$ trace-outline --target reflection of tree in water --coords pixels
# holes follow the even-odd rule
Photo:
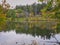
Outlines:
[[[30,29],[28,24],[27,28],[28,28],[26,31],[26,25],[25,24],[21,24],[17,29],[16,27],[16,33],[21,33],[32,34],[34,36],[38,35],[37,36],[41,35],[43,37],[47,36],[46,37],[46,38],[50,38],[52,32],[53,34],[54,32],[54,30],[42,29],[38,26],[35,25],[31,28]]]
[[[13,22],[8,22],[6,26],[6,29],[4,31],[16,30],[16,33],[21,33],[30,34],[34,36],[36,36],[37,34],[37,36],[41,35],[41,37],[43,37],[50,38],[51,34],[51,33],[55,33],[55,30],[50,30],[46,28],[44,28],[44,29],[39,26],[39,24],[35,25],[37,24],[30,24],[33,26],[31,27],[29,23],[21,23],[17,22],[19,23]]]
[[[12,22],[6,22],[6,23],[4,28],[5,29],[0,31],[8,31],[16,29],[15,28],[15,26],[16,24]],[[4,25],[3,24],[3,26],[4,26]]]

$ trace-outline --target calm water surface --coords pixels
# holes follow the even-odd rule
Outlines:
[[[51,22],[42,21],[40,22],[35,22],[37,23],[29,22],[20,23],[18,22],[10,22],[6,23],[6,25],[4,29],[3,27],[1,31],[0,29],[0,45],[35,45],[33,44],[38,45],[60,45],[57,43],[57,39],[59,43],[60,41],[60,30],[56,30],[52,28],[55,24],[54,25],[54,21],[53,23]],[[53,33],[53,37],[52,35]]]
[[[50,43],[44,41],[48,41],[56,42],[56,39],[51,36],[51,37],[52,38],[48,39],[43,40],[45,39],[41,38],[41,36],[35,36],[35,37],[30,34],[20,33],[16,33],[16,31],[5,31],[7,32],[2,31],[1,33],[0,31],[0,45],[31,45],[33,41],[37,42],[38,44],[36,45],[45,45],[43,44],[48,45],[55,45],[53,44],[59,45],[56,43]],[[55,37],[56,37],[59,42],[60,40],[60,34],[56,34]]]

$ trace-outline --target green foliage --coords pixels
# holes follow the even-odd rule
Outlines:
[[[57,24],[57,33],[60,33],[60,24]]]
[[[18,13],[22,13],[24,11],[21,9],[17,9],[16,12]]]
[[[60,19],[60,11],[57,11],[55,14],[56,18],[59,19]]]
[[[2,11],[3,9],[1,5],[0,6],[0,14],[4,12]]]
[[[7,18],[10,17],[11,18],[15,18],[16,16],[15,10],[11,10],[13,9],[9,10],[8,10],[7,14]]]
[[[42,2],[44,1],[42,0],[37,0]]]

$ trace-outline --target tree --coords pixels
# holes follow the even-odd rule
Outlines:
[[[12,9],[8,10],[7,15],[6,14],[7,18],[11,18],[11,22],[12,21],[15,19],[16,15],[16,14],[15,10]]]
[[[47,0],[47,5],[42,10],[43,15],[46,15],[47,17],[53,17],[53,18],[57,18],[58,19],[60,16],[59,17],[60,9],[59,8],[60,8],[60,0],[50,0],[49,1]],[[39,0],[39,1],[43,2],[44,0]],[[48,12],[50,13],[48,14]],[[48,16],[49,15],[49,16]]]
[[[34,3],[32,6],[33,9],[32,9],[34,16],[37,14],[37,6],[36,5],[38,4]]]
[[[3,29],[6,24],[6,14],[3,13],[4,11],[2,6],[0,4],[0,29]]]

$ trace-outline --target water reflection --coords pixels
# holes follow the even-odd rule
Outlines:
[[[52,28],[53,26],[55,26],[52,22],[37,22],[37,23],[33,23],[33,22],[7,22],[5,28],[3,30],[0,30],[0,45],[34,45],[36,43],[36,45],[52,45],[55,44],[58,45],[59,42],[60,42],[60,34],[59,34],[60,30],[59,31],[58,30],[56,30],[56,28]],[[56,39],[51,36],[55,36],[56,37]],[[56,41],[58,40],[59,42]],[[49,43],[47,43],[48,41]],[[51,43],[52,41],[53,43]],[[34,44],[31,43],[34,43]],[[53,34],[53,35],[52,35]],[[57,39],[57,40],[56,39]],[[50,41],[50,42],[49,41]]]
[[[39,36],[35,36],[35,37],[29,34],[24,34],[26,33],[21,34],[23,33],[19,34],[15,34],[17,33],[14,31],[8,31],[10,32],[6,31],[7,32],[2,31],[1,33],[0,31],[0,45],[34,45],[33,43],[37,43],[35,45],[37,44],[38,45],[45,45],[43,44],[48,45],[55,45],[53,44],[59,45],[55,43],[48,43],[43,41],[52,41],[55,42],[57,41],[52,37],[51,36],[50,40],[49,39],[45,39],[45,40],[40,37],[42,36],[37,37]],[[55,35],[58,40],[60,41],[60,34],[57,34]]]
[[[50,25],[50,23],[49,23],[49,26],[43,23],[43,24],[40,24],[41,22],[33,23],[33,22],[31,22],[29,23],[29,22],[24,22],[23,24],[22,22],[9,22],[6,24],[6,28],[3,31],[10,31],[10,30],[15,30],[16,31],[16,33],[26,33],[26,34],[31,34],[31,35],[36,36],[36,35],[38,36],[41,35],[41,37],[46,37],[46,38],[50,38],[51,35],[51,33],[54,33],[54,34],[57,33],[57,30],[55,31],[55,29],[52,29],[52,27],[53,25],[52,24]],[[49,29],[47,27],[49,27]],[[48,23],[48,22],[47,22]],[[2,31],[2,30],[1,31]]]

